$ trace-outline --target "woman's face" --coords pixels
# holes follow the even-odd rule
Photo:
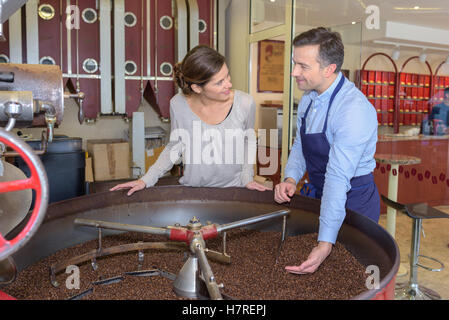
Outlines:
[[[220,71],[213,76],[210,81],[203,86],[199,87],[200,91],[199,94],[204,96],[212,100],[224,101],[228,100],[231,94],[231,90],[232,86],[231,80],[228,68],[226,64],[224,64]]]

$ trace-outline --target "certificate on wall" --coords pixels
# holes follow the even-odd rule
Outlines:
[[[284,41],[264,40],[259,42],[258,67],[258,92],[274,92],[281,93],[283,92],[284,70]]]

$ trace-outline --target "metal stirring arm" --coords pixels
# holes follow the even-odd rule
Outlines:
[[[257,216],[237,221],[226,224],[216,226],[218,234],[219,233],[227,231],[231,229],[237,228],[257,223],[267,220],[280,217],[287,216],[290,212],[290,210],[286,209],[285,210],[281,210],[270,213]]]
[[[102,228],[122,231],[146,233],[150,234],[168,236],[170,235],[170,229],[166,228],[151,227],[145,226],[125,224],[96,220],[76,218],[74,222],[77,225],[88,226],[98,228]]]
[[[195,239],[191,242],[195,252],[198,259],[199,267],[201,271],[208,291],[211,299],[216,300],[223,300],[218,284],[216,282],[211,268],[206,257],[205,250],[200,240]]]

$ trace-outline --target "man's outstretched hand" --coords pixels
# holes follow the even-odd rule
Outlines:
[[[322,241],[315,247],[313,249],[309,255],[307,260],[302,263],[301,265],[297,266],[286,266],[285,268],[287,272],[298,274],[303,274],[314,273],[325,259],[327,258],[330,253],[332,249],[332,243]]]

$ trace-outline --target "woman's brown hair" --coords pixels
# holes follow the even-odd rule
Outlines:
[[[199,45],[189,51],[183,60],[174,66],[174,73],[176,82],[178,86],[182,90],[183,94],[188,95],[192,94],[193,91],[191,85],[195,84],[201,86],[205,85],[213,76],[221,70],[225,62],[225,58],[219,53],[217,51],[206,45]]]

